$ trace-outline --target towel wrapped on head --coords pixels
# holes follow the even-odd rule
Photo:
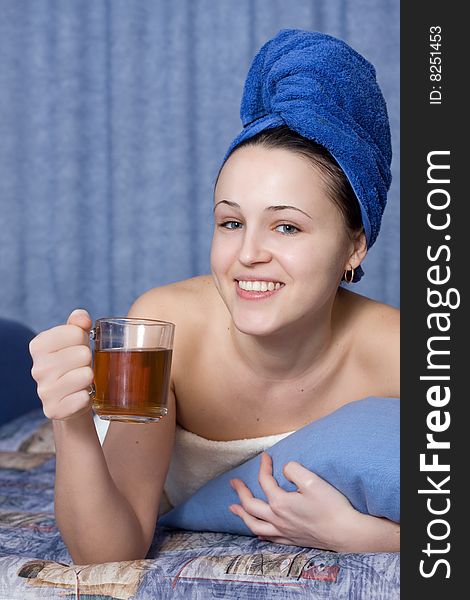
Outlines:
[[[372,246],[377,237],[391,182],[390,168],[392,156],[390,129],[385,101],[376,80],[375,68],[366,59],[344,42],[324,33],[290,29],[283,29],[262,47],[253,60],[245,83],[240,112],[243,130],[233,141],[224,158],[224,163],[233,150],[243,141],[266,129],[287,125],[293,131],[324,146],[342,168],[358,199],[368,248]],[[354,281],[359,281],[363,274],[361,266],[355,270]]]

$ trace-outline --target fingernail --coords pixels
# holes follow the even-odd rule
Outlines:
[[[84,309],[80,308],[76,308],[78,309],[73,310],[71,314],[72,315],[84,314],[88,315],[88,312]]]
[[[231,487],[234,488],[235,488],[235,483],[233,479],[231,479],[230,482]]]

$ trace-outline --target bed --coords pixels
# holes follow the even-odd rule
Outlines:
[[[343,554],[293,546],[278,545],[252,537],[210,532],[194,532],[158,527],[146,560],[90,565],[74,565],[55,524],[53,505],[55,457],[51,424],[38,408],[0,426],[0,600],[56,599],[123,600],[208,598],[287,599],[291,598],[389,600],[399,598],[399,553]]]

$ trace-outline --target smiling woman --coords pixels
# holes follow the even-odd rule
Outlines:
[[[158,518],[214,478],[276,444],[293,439],[284,473],[296,486],[296,492],[283,492],[272,474],[272,465],[266,457],[261,463],[260,482],[269,502],[255,496],[240,480],[233,483],[241,504],[225,508],[243,520],[251,532],[281,543],[353,551],[398,550],[399,525],[386,519],[358,512],[338,489],[298,462],[297,431],[359,399],[399,397],[398,350],[398,310],[340,287],[341,281],[356,282],[362,275],[361,262],[378,235],[390,179],[390,135],[385,104],[376,82],[374,67],[343,42],[321,33],[285,29],[261,48],[247,76],[241,111],[244,128],[231,145],[223,161],[214,192],[214,229],[211,252],[211,274],[149,290],[134,302],[128,316],[170,321],[176,324],[168,413],[161,423],[148,427],[112,422],[101,449],[94,427],[87,393],[90,358],[87,335],[92,322],[86,313],[72,314],[67,324],[42,333],[31,346],[40,395],[48,414],[53,415],[57,458],[56,507],[58,526],[75,559],[83,563],[145,557]],[[107,514],[95,515],[95,505],[107,505]],[[334,445],[342,444],[343,432],[335,430]]]

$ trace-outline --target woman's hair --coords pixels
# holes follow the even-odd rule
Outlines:
[[[328,150],[316,142],[302,136],[287,126],[282,126],[264,130],[254,136],[243,141],[236,147],[234,151],[245,146],[262,146],[268,148],[286,149],[304,156],[310,160],[313,165],[317,167],[323,179],[330,198],[341,212],[348,232],[352,239],[363,230],[362,218],[358,201],[349,181],[341,168]],[[223,164],[216,179],[215,189]]]

